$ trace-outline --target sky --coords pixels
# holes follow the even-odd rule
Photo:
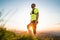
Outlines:
[[[37,30],[40,31],[60,31],[60,0],[0,0],[0,10],[2,14],[1,15],[0,19],[1,19],[5,20],[1,22],[0,23],[4,24],[5,22],[5,26],[7,29],[11,29],[22,30],[27,30],[27,26],[30,22],[31,18],[30,20],[30,13],[32,9],[31,8],[31,4],[34,3],[36,4],[36,8],[40,9],[39,10],[39,20],[38,18],[39,21],[37,26]]]

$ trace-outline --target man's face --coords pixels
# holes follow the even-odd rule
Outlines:
[[[34,9],[35,7],[35,5],[31,5],[31,8]]]

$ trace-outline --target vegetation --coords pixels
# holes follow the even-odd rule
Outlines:
[[[8,31],[4,28],[0,28],[0,40],[15,40],[15,36],[16,38],[15,33]]]
[[[29,33],[17,34],[17,33],[6,30],[6,28],[4,28],[0,27],[0,40],[54,40],[60,40],[60,39],[59,39],[60,37],[57,39],[56,37],[42,37],[36,36],[38,37],[28,34]]]
[[[33,36],[26,33],[21,34],[17,34],[13,32],[6,30],[6,28],[0,28],[0,40],[39,40],[37,38]]]

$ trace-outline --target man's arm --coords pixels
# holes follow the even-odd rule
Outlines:
[[[36,16],[36,22],[34,23],[38,23],[39,13],[39,11]]]
[[[37,22],[38,21],[39,13],[37,13],[36,18]]]

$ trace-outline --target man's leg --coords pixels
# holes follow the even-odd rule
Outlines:
[[[35,35],[36,33],[36,25],[34,25],[33,32]]]
[[[33,34],[36,34],[36,26],[35,21],[36,20],[32,21],[33,27],[32,25],[33,30]]]

